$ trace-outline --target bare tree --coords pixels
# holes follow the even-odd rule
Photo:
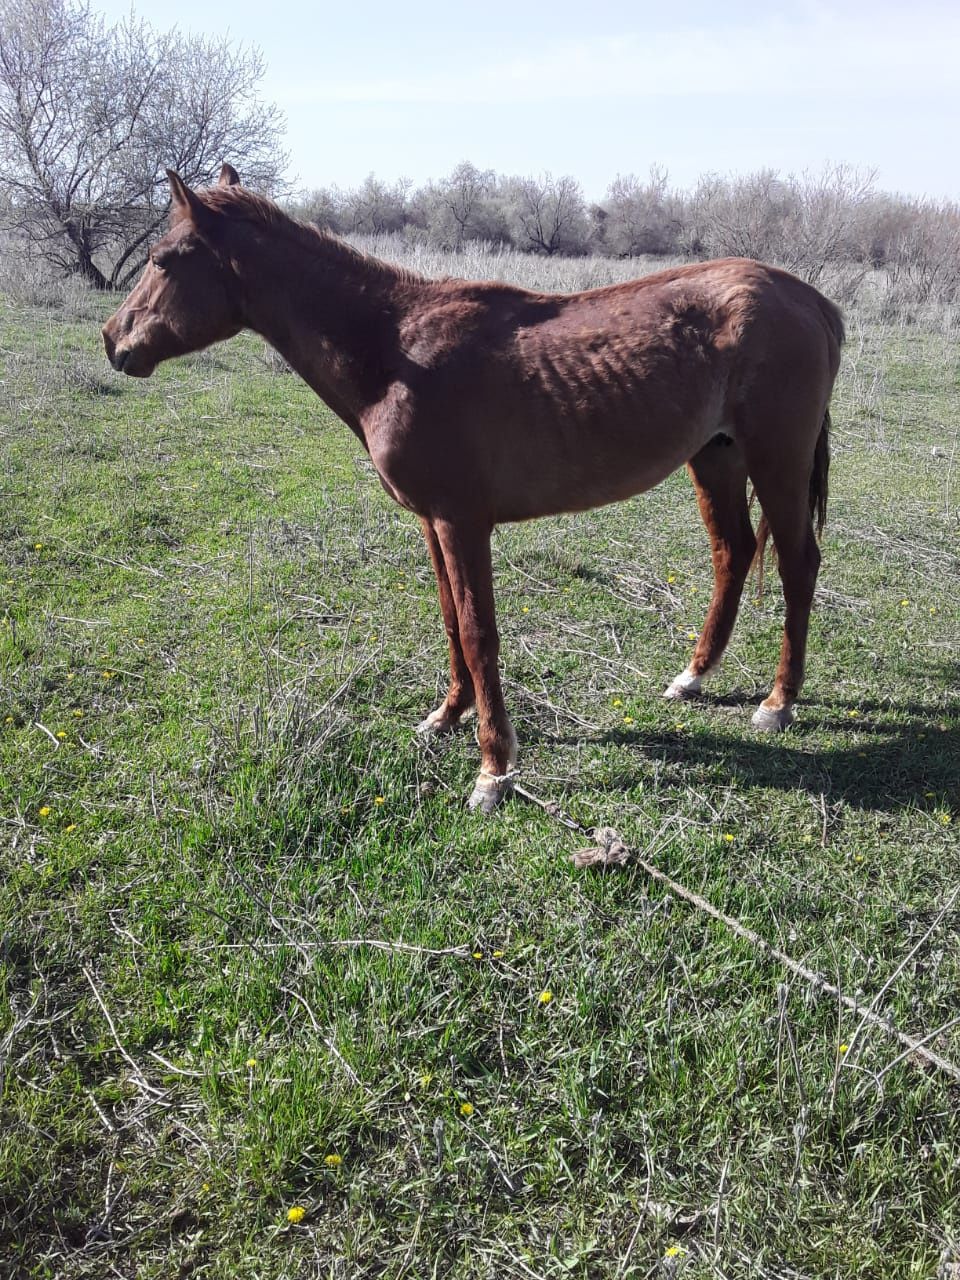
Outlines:
[[[602,206],[603,246],[618,256],[632,256],[640,254],[663,254],[676,252],[682,217],[682,200],[670,190],[666,170],[654,165],[645,184],[632,174],[617,177],[610,186]]]
[[[503,230],[493,198],[496,181],[493,171],[477,169],[471,162],[465,161],[457,165],[449,176],[418,191],[414,199],[418,219],[427,229],[432,241],[459,252],[466,242],[473,239],[502,239]]]
[[[124,288],[142,267],[149,244],[165,217],[169,198],[164,168],[174,167],[192,184],[211,181],[225,158],[242,168],[246,181],[267,188],[275,185],[287,158],[277,147],[284,123],[277,108],[261,103],[256,90],[265,70],[259,51],[232,46],[228,40],[158,32],[133,16],[111,28],[81,0],[0,0],[0,192],[8,207],[7,222],[34,251],[65,273],[78,273],[99,288]]]
[[[549,173],[537,177],[517,177],[505,179],[501,190],[507,216],[512,226],[514,243],[520,248],[551,255],[558,252],[575,254],[583,252],[588,238],[587,216],[580,186],[572,177],[564,176],[554,179]]]

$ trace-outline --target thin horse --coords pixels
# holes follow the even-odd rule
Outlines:
[[[820,560],[813,522],[822,528],[827,493],[829,406],[844,330],[838,310],[816,290],[786,272],[748,260],[730,259],[672,268],[633,282],[569,295],[544,295],[503,284],[424,279],[359,253],[338,238],[291,220],[276,205],[242,188],[235,170],[225,164],[216,187],[196,193],[170,170],[171,220],[134,290],[102,330],[107,354],[115,369],[144,378],[163,360],[205,347],[249,328],[262,335],[361,439],[388,494],[419,516],[435,572],[450,655],[449,692],[420,730],[445,733],[475,705],[482,765],[469,803],[489,813],[508,792],[518,744],[500,690],[490,542],[495,524],[599,506],[645,491],[686,463],[712,544],[714,590],[691,662],[664,692],[670,698],[694,696],[717,666],[730,637],[748,569],[768,535],[773,537],[785,600],[785,628],[776,682],[752,719],[759,730],[786,728],[802,684],[809,617]],[[747,484],[751,482],[763,514],[756,535],[748,513]]]

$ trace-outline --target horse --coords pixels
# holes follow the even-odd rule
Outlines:
[[[217,185],[195,191],[170,169],[170,228],[152,248],[141,278],[101,332],[113,368],[133,377],[148,377],[160,362],[207,347],[249,329],[261,335],[360,439],[388,495],[419,518],[434,570],[450,655],[447,695],[418,728],[424,735],[450,732],[475,708],[481,761],[468,805],[489,814],[511,790],[518,748],[501,689],[490,539],[496,524],[594,508],[645,492],[685,463],[712,546],[714,589],[690,663],[664,691],[667,698],[694,698],[718,665],[731,635],[748,571],[772,536],[786,606],[782,647],[773,687],[752,718],[757,730],[778,731],[790,725],[803,680],[809,619],[820,562],[818,539],[825,518],[829,459],[829,404],[845,332],[839,310],[813,287],[781,269],[739,258],[686,264],[625,283],[562,296],[533,292],[504,283],[425,278],[361,253],[336,236],[288,217],[275,203],[243,187],[234,167],[224,163]],[[750,485],[761,510],[758,530],[752,526],[747,494]]]

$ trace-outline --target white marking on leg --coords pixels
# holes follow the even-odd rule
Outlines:
[[[672,700],[696,697],[701,691],[703,682],[716,668],[711,668],[698,675],[693,673],[689,666],[675,678],[663,693],[663,698]]]

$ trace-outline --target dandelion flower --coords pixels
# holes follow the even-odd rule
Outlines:
[[[634,718],[630,716],[626,715],[623,718],[623,723],[631,726],[634,722]]]
[[[668,584],[673,584],[676,580],[676,575],[672,574],[668,575],[666,580]]]
[[[379,806],[385,804],[385,797],[377,795],[374,799],[374,803]]]
[[[81,718],[83,715],[83,711],[80,708],[74,709],[72,713],[75,718]]]
[[[845,1054],[848,1052],[849,1046],[847,1043],[841,1043],[839,1046],[839,1054]]]
[[[482,950],[476,950],[472,952],[472,958],[479,961],[483,958],[483,954]]]
[[[910,601],[907,599],[902,599],[900,602],[901,607],[905,607],[909,606]]]
[[[245,1065],[249,1070],[257,1066],[257,1060],[253,1057],[249,1057],[246,1061]]]
[[[41,818],[45,818],[49,816],[52,811],[50,805],[44,805],[39,808],[38,813]]]
[[[950,825],[952,822],[952,816],[949,812],[945,812],[940,815],[940,821],[942,825]]]
[[[695,630],[689,630],[686,637],[690,640],[697,640],[697,634]]]
[[[420,1087],[425,1089],[429,1086],[433,1079],[433,1073],[429,1072],[424,1072],[419,1078]]]
[[[504,955],[504,951],[499,949],[492,951],[492,957],[496,959],[502,958]]]
[[[76,823],[71,823],[64,828],[65,833],[70,833],[76,829]]]
[[[522,608],[522,612],[525,613],[529,613],[529,606],[523,606]]]
[[[665,1250],[664,1257],[668,1259],[679,1257],[684,1255],[686,1251],[681,1247],[677,1245],[672,1245]]]
[[[474,1105],[468,1101],[464,1101],[460,1106],[459,1111],[461,1116],[468,1118],[474,1113]]]
[[[306,1210],[303,1206],[295,1205],[290,1208],[287,1213],[287,1220],[293,1224],[300,1224],[306,1215]]]
[[[548,1005],[553,999],[553,993],[548,989],[543,991],[542,991],[538,997],[538,1003],[542,1005]]]
[[[102,677],[104,680],[108,680],[112,678],[114,674],[111,670],[104,670],[102,673]]]
[[[44,545],[41,541],[34,544],[34,549],[38,551],[42,550]]]
[[[342,1165],[342,1157],[338,1154],[332,1153],[324,1156],[324,1165],[329,1168],[333,1169],[338,1168]]]
[[[209,1182],[205,1182],[202,1184],[201,1191],[204,1193],[208,1193],[211,1189],[211,1185]]]
[[[616,698],[612,700],[612,706],[616,708],[621,707],[623,704],[621,698]]]
[[[734,834],[728,832],[723,834],[723,840],[728,843],[733,843],[735,839]]]
[[[859,715],[859,711],[856,709],[849,709],[847,713],[849,718],[857,718]]]
[[[66,732],[62,730],[56,732],[56,736],[58,740],[64,740],[67,736]]]

